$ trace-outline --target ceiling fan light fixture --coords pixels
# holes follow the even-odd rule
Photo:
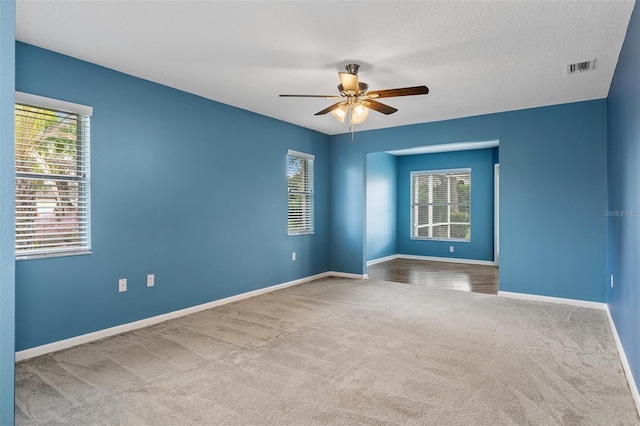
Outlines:
[[[351,121],[351,124],[359,124],[365,121],[369,113],[369,108],[365,107],[362,102],[356,102],[353,106]]]
[[[347,115],[348,109],[347,105],[343,104],[331,111],[332,115],[340,122],[344,122],[345,119]]]

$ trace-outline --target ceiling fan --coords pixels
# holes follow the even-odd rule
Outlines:
[[[281,94],[280,97],[313,97],[329,99],[344,99],[316,113],[315,115],[323,115],[330,112],[339,121],[343,123],[348,116],[350,125],[359,124],[365,121],[370,109],[374,110],[383,114],[387,115],[395,113],[397,109],[377,101],[376,99],[405,96],[418,95],[425,95],[429,93],[429,89],[425,86],[420,86],[372,91],[368,92],[368,84],[359,81],[358,76],[358,70],[361,66],[357,64],[346,65],[347,72],[338,72],[341,84],[337,85],[340,95],[299,95]]]

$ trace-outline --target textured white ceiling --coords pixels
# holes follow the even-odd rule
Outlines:
[[[361,63],[360,79],[377,90],[425,84],[430,88],[430,95],[384,99],[386,103],[400,110],[389,117],[372,111],[364,124],[356,126],[356,130],[375,129],[606,97],[635,1],[378,1],[284,1],[47,1],[17,0],[16,39],[201,96],[328,134],[345,133],[349,127],[330,116],[312,115],[335,101],[321,99],[279,98],[277,94],[337,94],[338,73],[349,62]],[[567,76],[566,64],[597,58],[594,71]]]

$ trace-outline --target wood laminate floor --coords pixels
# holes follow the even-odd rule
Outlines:
[[[450,289],[489,294],[497,294],[499,287],[498,268],[493,266],[474,265],[455,263],[427,261],[423,260],[396,259],[368,266],[367,273],[371,279]]]

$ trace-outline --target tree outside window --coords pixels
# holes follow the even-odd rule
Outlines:
[[[470,203],[471,171],[466,169],[451,171],[433,171],[415,172],[411,173],[412,213],[412,239],[423,239],[460,240],[470,241]]]

